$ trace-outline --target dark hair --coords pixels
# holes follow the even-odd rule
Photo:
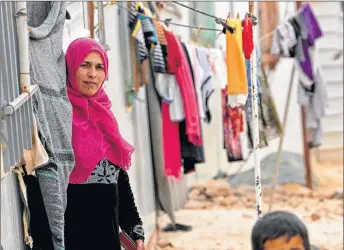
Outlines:
[[[282,236],[286,236],[290,239],[292,237],[299,235],[302,237],[305,250],[311,250],[309,240],[308,233],[307,229],[305,225],[297,216],[292,213],[284,211],[276,211],[267,214],[257,221],[252,230],[251,238],[252,250],[264,250],[264,243],[269,240],[273,240],[278,238]]]

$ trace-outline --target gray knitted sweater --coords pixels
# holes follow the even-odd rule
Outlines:
[[[49,156],[49,162],[39,168],[36,172],[39,182],[52,234],[54,249],[64,249],[64,214],[66,206],[66,192],[70,173],[74,165],[74,156],[71,143],[72,121],[72,107],[67,96],[66,85],[66,68],[64,55],[62,47],[63,41],[63,30],[66,12],[66,2],[35,2],[27,1],[27,18],[30,29],[29,51],[30,61],[30,73],[32,84],[39,84],[39,91],[33,98],[34,115],[36,116],[38,130],[40,138]]]

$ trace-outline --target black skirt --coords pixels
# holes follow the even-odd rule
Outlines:
[[[119,238],[119,226],[117,214],[117,184],[69,184],[67,192],[68,203],[65,215],[65,250],[121,250]]]

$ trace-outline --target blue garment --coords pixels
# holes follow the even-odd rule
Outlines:
[[[246,73],[247,77],[248,85],[248,96],[246,104],[250,106],[251,106],[251,69],[250,71],[251,67],[250,60],[245,60]],[[256,71],[257,77],[257,95],[261,90],[261,89],[259,77],[257,71],[258,73],[258,70]],[[258,50],[256,50],[257,68],[258,69],[260,64],[260,54]],[[260,103],[260,99],[258,94],[258,103]]]

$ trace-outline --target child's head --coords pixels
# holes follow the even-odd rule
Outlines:
[[[267,214],[257,221],[253,228],[251,238],[252,250],[311,250],[310,246],[307,229],[304,223],[295,215],[291,213],[283,211],[275,211]]]

